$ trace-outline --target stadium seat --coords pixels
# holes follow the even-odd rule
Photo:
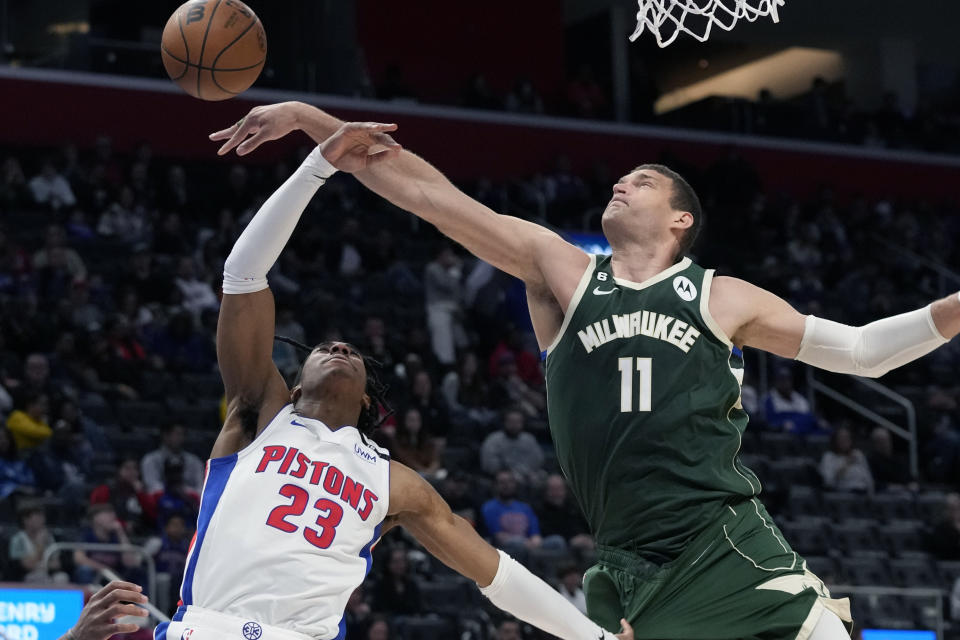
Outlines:
[[[222,381],[219,374],[215,373],[208,374],[192,373],[183,373],[180,377],[180,383],[179,387],[181,391],[190,397],[199,398],[215,398],[219,401],[224,392]]]
[[[916,511],[913,496],[906,493],[894,492],[896,493],[883,493],[873,496],[870,501],[870,505],[874,515],[885,521],[900,520],[908,520],[916,517]]]
[[[789,492],[789,512],[793,518],[810,517],[818,517],[823,515],[820,499],[820,493],[812,488],[803,486],[792,486]]]
[[[833,545],[830,535],[829,523],[825,519],[813,517],[785,521],[779,524],[785,538],[792,548],[802,555],[810,554],[816,556],[831,553]]]
[[[839,561],[841,578],[846,584],[860,585],[893,586],[893,579],[888,566],[890,561],[880,557],[855,557],[853,558],[843,558]]]
[[[935,523],[943,518],[945,505],[945,494],[941,492],[925,492],[918,496],[916,502],[917,515],[926,522],[931,523]]]
[[[418,581],[418,586],[420,591],[422,610],[428,613],[455,615],[469,605],[472,599],[467,590],[473,587],[470,582],[460,578],[440,578],[429,581]]]
[[[782,484],[789,488],[800,486],[817,486],[820,481],[816,468],[809,459],[802,457],[788,457],[771,460],[769,467],[769,476],[768,481],[777,484]]]
[[[117,418],[112,409],[108,404],[103,397],[95,393],[85,393],[80,396],[78,400],[78,407],[81,413],[95,422],[102,425],[109,424],[116,424]]]
[[[152,401],[132,401],[128,400],[116,402],[116,411],[121,423],[129,428],[135,428],[145,426],[159,427],[170,419],[167,410],[161,403]]]
[[[848,554],[857,551],[883,550],[882,542],[876,533],[874,520],[856,519],[832,524],[831,539],[834,547]]]
[[[917,520],[893,520],[878,527],[878,532],[887,550],[894,554],[906,551],[921,551],[924,547],[924,522]]]
[[[767,456],[774,460],[790,456],[798,456],[803,455],[803,442],[797,435],[789,433],[773,432],[760,432],[759,437],[759,444],[757,452]]]
[[[145,370],[141,375],[141,387],[143,391],[144,397],[153,400],[163,400],[168,397],[175,387],[175,379],[173,375],[167,372]]]
[[[808,570],[817,575],[823,581],[828,584],[835,583],[838,574],[836,561],[831,557],[823,555],[803,555],[805,562],[806,560]],[[788,537],[788,542],[792,542]]]
[[[477,468],[477,448],[448,446],[444,449],[443,456],[443,467],[450,471],[465,472],[471,472]]]
[[[401,634],[404,640],[434,640],[438,638],[451,638],[456,636],[456,625],[451,621],[443,618],[427,617],[412,617],[405,619],[402,625]]]
[[[825,515],[835,522],[851,519],[859,519],[872,517],[866,495],[844,492],[824,492],[822,496]]]
[[[893,576],[898,586],[905,587],[936,588],[940,585],[939,576],[930,562],[926,560],[912,559],[897,559],[890,562],[890,568]]]

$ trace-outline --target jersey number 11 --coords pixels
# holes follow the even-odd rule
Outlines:
[[[633,388],[633,374],[634,370],[638,371],[639,385],[639,401],[636,410],[642,412],[651,412],[652,378],[652,358],[634,357],[623,357],[618,359],[618,366],[621,376],[621,412],[625,413],[634,411]]]

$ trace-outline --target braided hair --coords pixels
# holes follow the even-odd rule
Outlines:
[[[367,375],[365,391],[370,399],[369,406],[362,407],[356,428],[364,435],[370,435],[394,413],[386,400],[386,395],[388,388],[379,378],[377,372],[381,366],[380,362],[360,352],[350,344],[352,350],[362,357]],[[324,342],[312,348],[294,339],[284,336],[274,336],[275,340],[288,344],[308,355],[317,348],[330,345],[332,342]],[[298,384],[303,370],[302,363],[295,382]]]

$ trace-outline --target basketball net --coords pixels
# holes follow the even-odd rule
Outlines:
[[[763,16],[770,16],[774,22],[779,22],[778,7],[783,6],[786,0],[638,0],[637,27],[629,39],[634,42],[646,29],[653,32],[660,47],[665,47],[671,44],[681,32],[688,33],[701,42],[707,41],[714,25],[727,31],[733,30],[739,20],[744,19],[752,22]]]

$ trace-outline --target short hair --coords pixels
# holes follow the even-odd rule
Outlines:
[[[670,205],[674,210],[689,212],[693,217],[693,223],[680,238],[679,243],[680,247],[675,258],[677,262],[692,248],[703,226],[703,220],[704,216],[699,198],[693,188],[680,174],[665,166],[660,164],[649,163],[638,166],[632,171],[647,170],[654,171],[670,179],[673,187]]]
[[[369,436],[387,419],[394,413],[386,401],[387,386],[381,382],[377,373],[381,364],[376,360],[363,354],[352,345],[348,345],[363,359],[367,375],[365,393],[370,397],[370,405],[362,408],[356,427],[361,434]],[[294,339],[283,336],[275,336],[275,340],[288,344],[309,355],[315,349],[333,344],[331,342],[323,342],[312,348]],[[302,363],[296,377],[298,383],[302,375],[303,365]]]

